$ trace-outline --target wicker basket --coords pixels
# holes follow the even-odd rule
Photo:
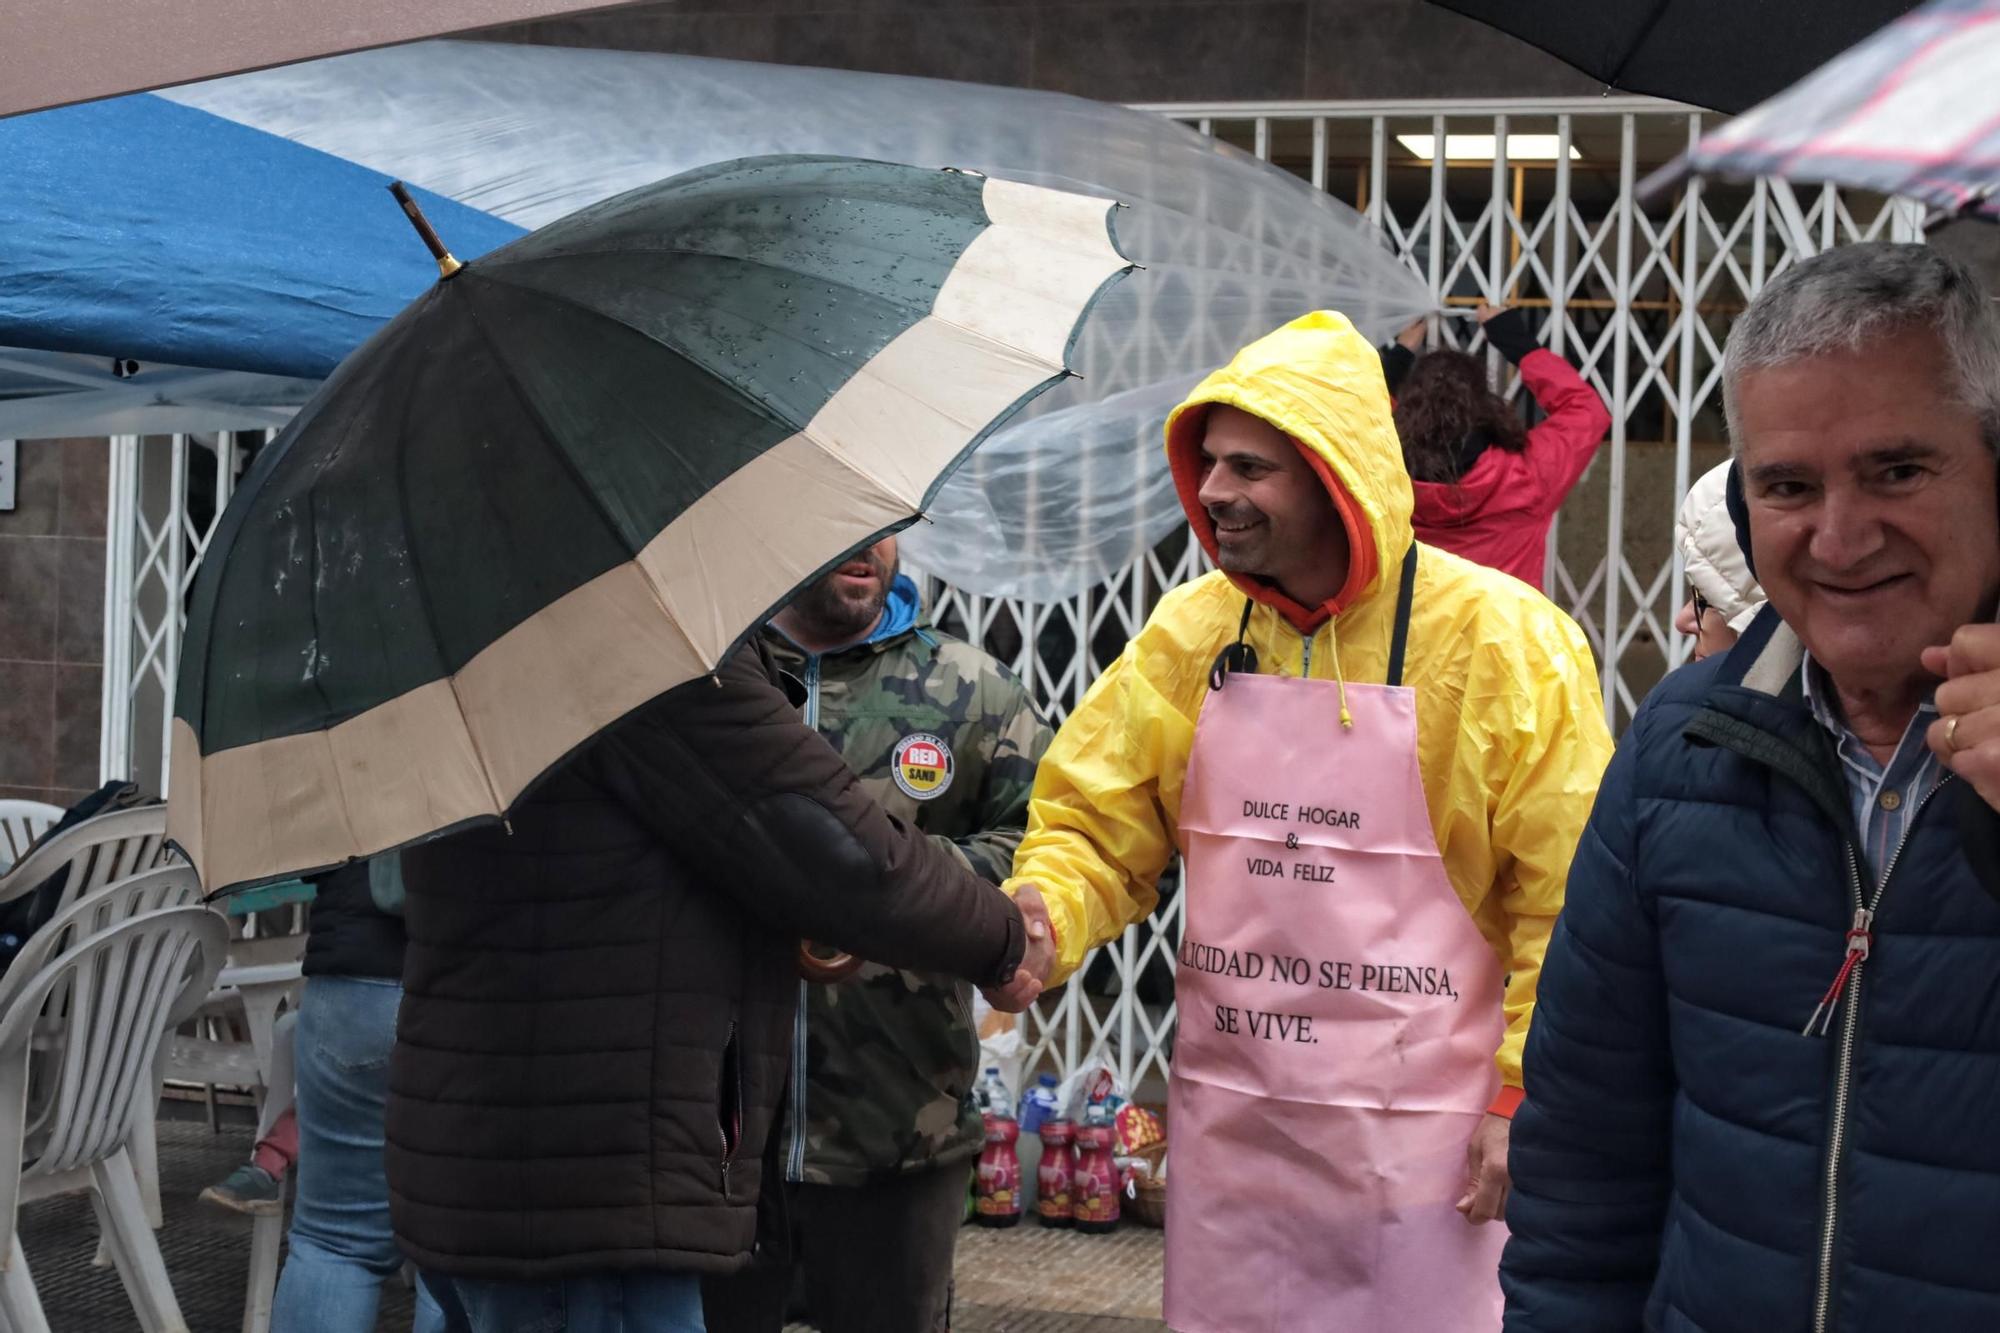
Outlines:
[[[1162,1229],[1165,1223],[1167,1183],[1159,1177],[1166,1154],[1167,1144],[1164,1140],[1139,1150],[1134,1156],[1149,1161],[1153,1175],[1138,1178],[1135,1183],[1135,1194],[1122,1200],[1124,1215],[1141,1225]]]

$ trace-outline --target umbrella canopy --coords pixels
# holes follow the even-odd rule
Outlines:
[[[662,692],[707,673],[795,590],[856,547],[917,519],[948,471],[1002,419],[1061,376],[1080,321],[1103,287],[1128,267],[1109,235],[1109,201],[961,173],[830,158],[786,157],[718,165],[617,197],[549,226],[445,278],[353,355],[257,461],[221,523],[195,583],[175,705],[168,828],[212,889],[313,870],[505,813],[539,776],[602,728]]]
[[[1443,7],[1477,19],[1543,49],[1612,87],[1733,113],[1745,109],[1799,79],[1830,58],[1912,8],[1917,0],[1466,0],[1432,0]]]
[[[1739,178],[1774,175],[1801,182],[1828,182],[1914,198],[1942,209],[1975,211],[2000,220],[2000,120],[1994,113],[1993,80],[2000,67],[2000,0],[1934,0],[1845,53],[1796,86],[1707,135],[1694,149],[1644,182],[1645,191],[1664,189],[1691,171]]]

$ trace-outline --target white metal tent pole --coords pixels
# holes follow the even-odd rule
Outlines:
[[[1491,185],[1488,209],[1488,252],[1485,288],[1487,301],[1497,306],[1504,301],[1506,224],[1510,205],[1507,188],[1507,141],[1508,117],[1501,115],[1494,118],[1494,151],[1491,163]],[[1489,341],[1486,358],[1490,375],[1504,363]]]
[[[1442,309],[1444,302],[1443,280],[1444,266],[1443,254],[1445,231],[1444,216],[1447,205],[1446,193],[1447,178],[1446,119],[1441,114],[1432,117],[1433,138],[1432,145],[1428,279],[1435,308]],[[1438,318],[1432,316],[1432,343],[1442,331]]]
[[[1371,117],[1370,186],[1366,216],[1379,232],[1384,231],[1386,176],[1386,119],[1381,116]]]
[[[1891,223],[1892,239],[1905,243],[1921,242],[1924,238],[1924,221],[1927,210],[1922,203],[1908,199],[1897,199],[1891,206],[1896,210]]]
[[[1572,118],[1566,114],[1558,118],[1558,147],[1551,207],[1556,210],[1553,229],[1552,283],[1549,348],[1559,356],[1565,353],[1569,319],[1567,309],[1569,286],[1570,211]]]
[[[1063,1033],[1064,1073],[1073,1072],[1080,1066],[1082,1058],[1082,1006],[1084,1002],[1082,975],[1088,968],[1091,956],[1087,956],[1073,980],[1077,984],[1064,986],[1065,993],[1061,1008],[1065,1019]]]
[[[1760,177],[1755,183],[1752,197],[1751,254],[1750,288],[1744,295],[1746,300],[1754,297],[1764,281],[1767,259],[1767,231],[1769,224],[1768,181]]]
[[[1116,1064],[1119,1078],[1128,1090],[1134,1087],[1138,1062],[1135,1038],[1136,1011],[1140,1002],[1138,983],[1139,977],[1139,932],[1129,929],[1121,933],[1120,942],[1121,1002],[1117,1006],[1118,1028],[1118,1050]]]
[[[1612,452],[1605,566],[1604,660],[1601,664],[1603,700],[1607,719],[1615,735],[1617,729],[1620,606],[1624,564],[1623,547],[1628,403],[1628,375],[1632,323],[1631,256],[1633,227],[1636,145],[1635,118],[1628,113],[1621,117],[1620,194],[1617,209],[1617,235],[1614,348]]]
[[[1817,252],[1807,218],[1801,209],[1789,182],[1779,178],[1767,178],[1769,198],[1776,205],[1778,214],[1789,241],[1789,247],[1796,258],[1802,260],[1811,256]]]
[[[134,543],[137,523],[139,438],[132,435],[117,435],[107,441],[109,456],[104,604],[103,610],[104,642],[100,712],[100,783],[131,776],[132,706],[131,677],[134,582]]]
[[[187,559],[190,528],[187,517],[187,471],[190,436],[177,433],[171,437],[169,507],[164,524],[166,540],[161,629],[162,654],[154,664],[154,673],[161,689],[161,703],[158,787],[161,795],[167,795],[169,754],[173,716],[173,696],[185,624],[183,593],[188,574]]]
[[[1558,141],[1552,198],[1549,206],[1555,213],[1552,230],[1551,285],[1547,323],[1549,349],[1558,356],[1565,355],[1569,320],[1567,308],[1569,266],[1570,176],[1569,158],[1573,123],[1569,114],[1558,116]],[[1552,600],[1557,592],[1557,569],[1559,562],[1561,516],[1559,511],[1551,522],[1545,546],[1543,585]]]
[[[1702,180],[1692,175],[1685,184],[1683,251],[1681,269],[1680,337],[1674,490],[1676,514],[1690,486],[1692,432],[1696,387],[1694,368],[1699,302],[1699,266],[1696,260],[1702,212]],[[1672,542],[1670,557],[1672,562],[1670,616],[1676,614],[1684,597],[1685,567],[1679,541]],[[1679,666],[1685,659],[1689,645],[1669,629],[1666,658],[1670,667]],[[1688,117],[1688,144],[1691,151],[1700,140],[1702,117],[1698,112]]]

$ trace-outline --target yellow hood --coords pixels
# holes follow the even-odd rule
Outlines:
[[[1413,491],[1406,470],[1377,349],[1339,312],[1319,311],[1301,317],[1243,348],[1228,365],[1205,378],[1166,421],[1166,451],[1184,510],[1212,561],[1217,555],[1212,523],[1195,496],[1199,486],[1199,449],[1207,412],[1213,405],[1230,405],[1265,420],[1290,436],[1326,482],[1347,527],[1353,559],[1348,585],[1325,608],[1306,608],[1308,625],[1391,586],[1412,540]],[[1284,610],[1296,621],[1301,619],[1286,597],[1255,581],[1231,578],[1246,595]]]

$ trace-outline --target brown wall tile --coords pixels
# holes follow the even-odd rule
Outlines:
[[[43,661],[34,663],[0,660],[0,783],[17,786],[44,787],[54,786],[54,743],[55,665]]]
[[[61,483],[57,532],[64,536],[104,538],[108,506],[109,456],[108,440],[99,439],[72,439],[61,441]]]
[[[76,804],[97,788],[94,783],[91,789],[85,790],[58,788],[24,787],[0,785],[0,799],[14,799],[35,801],[65,809]]]
[[[56,667],[54,721],[54,785],[63,788],[93,789],[98,783],[102,668],[95,666],[64,665]]]
[[[57,578],[59,543],[55,538],[0,535],[0,658],[46,662],[54,660],[59,592]]]
[[[102,539],[75,537],[43,539],[57,549],[58,601],[54,659],[62,663],[98,664],[103,660],[103,624],[106,546]]]
[[[0,535],[13,536],[46,535],[56,532],[58,521],[62,456],[59,442],[44,440],[20,440],[17,453],[18,466],[15,510],[0,512]]]

